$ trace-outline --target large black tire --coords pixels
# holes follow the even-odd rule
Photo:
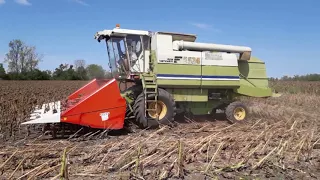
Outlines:
[[[163,118],[158,120],[149,118],[149,116],[147,112],[147,117],[145,117],[145,112],[146,112],[144,103],[145,97],[143,92],[139,94],[133,106],[133,109],[137,124],[142,128],[157,128],[161,124],[167,125],[171,125],[174,120],[174,118],[176,114],[176,104],[172,95],[165,90],[160,88],[158,88],[158,100],[163,102],[165,105],[167,110],[166,113]],[[149,95],[148,99],[154,99],[153,95]]]
[[[236,101],[231,103],[226,107],[225,112],[227,120],[232,123],[243,123],[247,121],[249,113],[248,109],[243,103],[239,101]],[[236,111],[239,110],[238,112],[239,112],[240,115],[238,117],[237,114],[235,111]]]
[[[121,93],[132,92],[128,94],[135,100],[142,91],[143,89],[141,85],[137,84],[135,85],[134,85],[129,88],[122,90]],[[131,119],[126,119],[124,122],[124,128],[130,132],[131,132],[135,131],[131,128],[134,126],[130,126],[133,124],[131,123],[136,124],[136,122]],[[132,111],[131,113],[131,108],[129,106],[133,107],[132,106],[134,105],[134,101],[130,103],[126,100],[126,111],[125,115],[126,117],[130,117],[134,115]]]

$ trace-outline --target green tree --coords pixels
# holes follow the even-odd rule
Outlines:
[[[315,74],[314,72],[314,74],[298,75],[294,75],[293,77],[283,76],[281,79],[281,80],[286,81],[320,81],[320,74]]]
[[[66,73],[67,80],[80,80],[81,79],[74,68],[73,67],[75,66],[72,65],[71,64],[66,72],[67,74]]]
[[[59,67],[55,68],[55,71],[53,73],[53,79],[58,80],[67,80],[67,76],[66,72],[68,68],[69,65],[67,64],[60,64]]]
[[[51,72],[49,71],[42,71],[38,69],[36,69],[32,71],[23,76],[24,77],[29,80],[50,80],[51,78]]]
[[[91,79],[97,78],[98,79],[105,78],[105,71],[102,66],[95,64],[92,64],[88,65],[86,69],[87,71],[88,78]]]
[[[58,68],[56,68],[52,75],[54,80],[83,80],[82,77],[81,78],[75,69],[74,70],[74,65],[64,64],[60,64]]]
[[[0,79],[5,79],[6,75],[6,72],[4,68],[2,63],[0,63]]]

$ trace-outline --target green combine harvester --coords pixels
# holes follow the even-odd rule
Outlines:
[[[228,120],[233,122],[245,121],[248,116],[248,109],[242,102],[234,100],[239,96],[247,96],[263,98],[273,96],[273,92],[268,86],[265,63],[259,59],[251,57],[251,48],[249,47],[205,43],[195,42],[197,35],[165,32],[153,32],[137,30],[122,29],[117,25],[116,29],[100,31],[96,33],[95,37],[98,41],[105,40],[108,50],[110,68],[113,76],[120,81],[134,82],[134,86],[123,91],[121,96],[126,97],[130,109],[129,113],[133,114],[137,122],[144,127],[156,127],[160,124],[167,124],[173,121],[176,114],[186,113],[195,115],[208,114],[214,114],[219,109],[224,111]]]
[[[236,97],[245,96],[263,98],[274,96],[273,92],[268,86],[265,63],[259,59],[251,57],[251,47],[215,44],[195,42],[197,36],[190,34],[184,34],[165,32],[154,32],[138,30],[121,29],[118,25],[115,29],[98,31],[94,36],[96,40],[106,42],[111,72],[113,78],[108,80],[102,79],[95,79],[71,94],[63,103],[59,101],[45,104],[41,107],[36,107],[29,120],[22,124],[46,124],[46,129],[51,129],[55,135],[55,126],[50,128],[50,124],[67,125],[79,125],[92,128],[113,129],[122,129],[126,119],[132,119],[142,128],[155,128],[162,124],[169,125],[174,122],[174,116],[187,114],[195,115],[214,114],[219,110],[225,113],[227,119],[232,123],[245,121],[248,116],[248,108]],[[132,85],[128,89],[128,83]]]

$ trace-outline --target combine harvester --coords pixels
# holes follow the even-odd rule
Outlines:
[[[251,57],[251,47],[203,43],[195,42],[197,36],[190,34],[185,34],[122,29],[118,25],[112,30],[105,30],[95,33],[95,39],[99,42],[104,41],[106,42],[109,59],[109,65],[113,78],[112,80],[95,79],[69,96],[66,101],[53,102],[37,108],[31,115],[30,120],[22,124],[45,124],[55,131],[50,124],[77,125],[101,129],[122,129],[126,118],[133,118],[141,128],[156,128],[161,124],[169,124],[173,122],[176,114],[190,113],[195,115],[208,114],[214,114],[217,109],[223,110],[228,120],[233,123],[245,121],[248,116],[248,109],[243,103],[237,100],[237,96],[247,96],[264,98],[274,96],[273,92],[268,86],[268,81],[264,62],[256,58]],[[119,89],[122,82],[135,84],[129,88]]]

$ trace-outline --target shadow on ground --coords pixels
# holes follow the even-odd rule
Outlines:
[[[54,137],[52,131],[41,132],[41,126],[33,127],[31,132],[35,132],[36,129],[38,133],[33,134],[35,134],[31,136],[42,136],[47,139],[47,138],[52,139],[76,139],[81,141],[86,140],[100,138],[107,138],[111,136],[124,136],[142,131],[145,129],[140,128],[133,122],[135,120],[126,120],[124,128],[119,130],[112,130],[98,129],[87,127],[80,126],[76,125],[72,125],[72,130],[64,130],[59,128]],[[180,124],[201,123],[206,123],[211,122],[213,123],[219,121],[226,121],[226,117],[225,117],[224,113],[218,113],[214,115],[197,115],[179,114],[175,116],[174,124],[170,127],[175,128]],[[150,129],[146,129],[148,131]]]

